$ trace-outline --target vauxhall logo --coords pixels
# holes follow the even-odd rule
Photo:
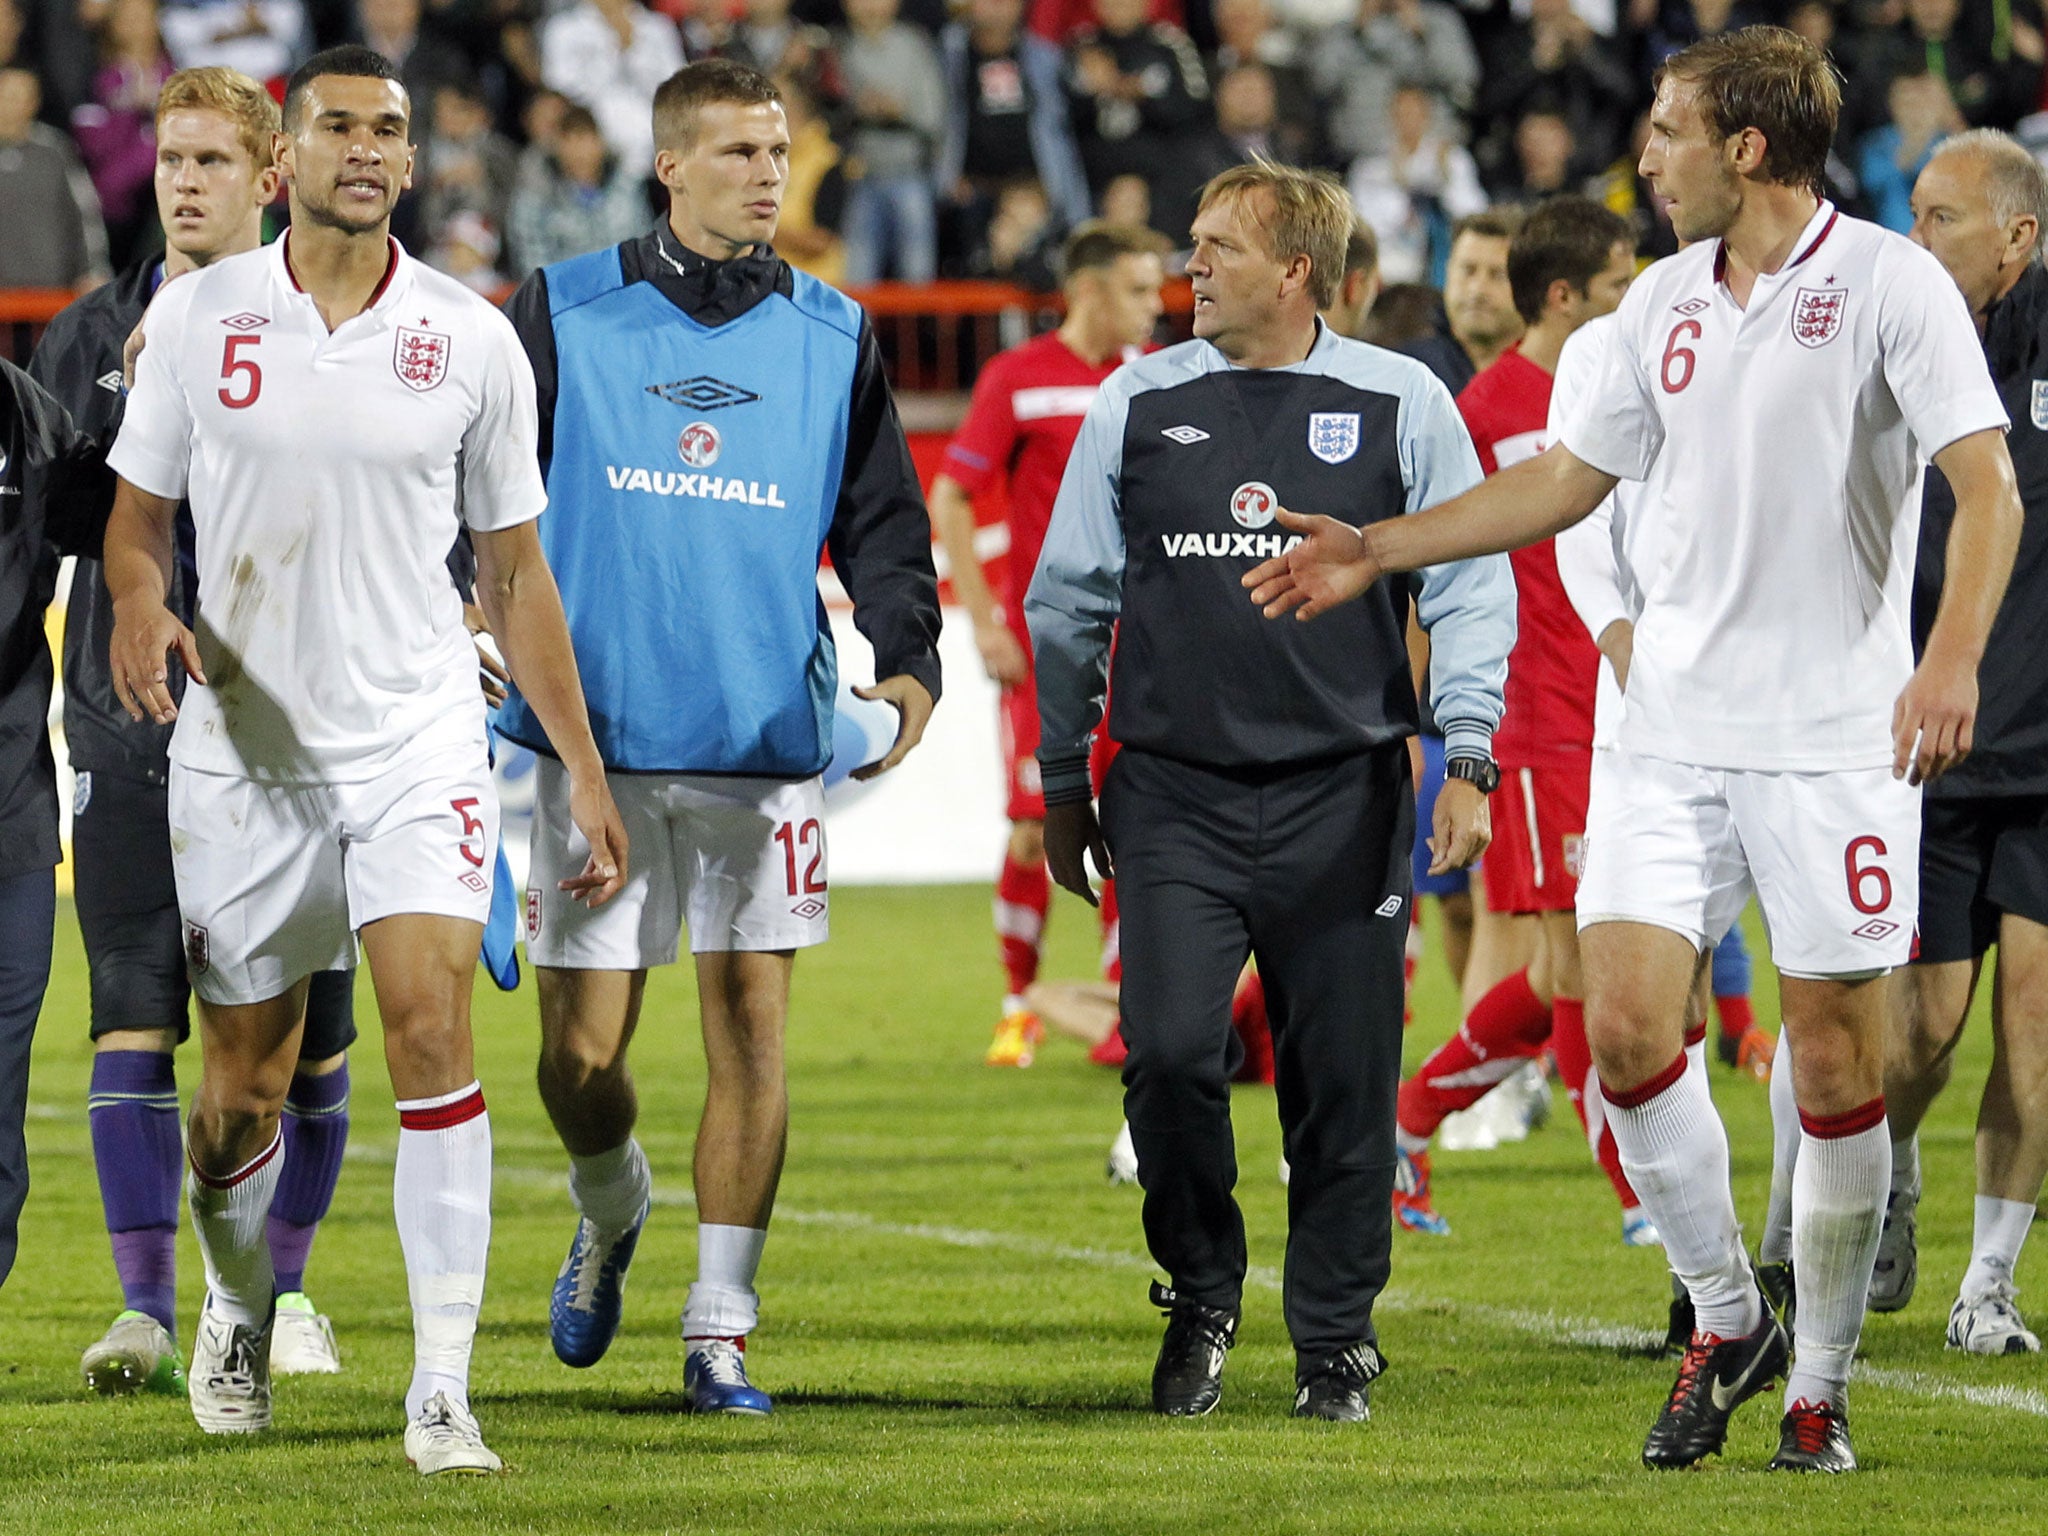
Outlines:
[[[1162,545],[1168,558],[1195,557],[1269,559],[1282,555],[1303,541],[1300,535],[1248,532],[1190,532],[1162,534]],[[1238,486],[1227,502],[1230,516],[1242,529],[1257,530],[1271,525],[1280,502],[1278,495],[1266,482],[1250,481]]]

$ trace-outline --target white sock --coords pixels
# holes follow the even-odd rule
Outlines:
[[[1793,1183],[1802,1133],[1796,1102],[1790,1032],[1781,1027],[1768,1090],[1772,1123],[1773,1155],[1769,1200],[1757,1254],[1761,1263],[1783,1263],[1792,1258]]]
[[[211,1179],[192,1165],[188,1182],[188,1200],[215,1310],[235,1324],[261,1328],[271,1314],[274,1277],[265,1223],[285,1159],[281,1132],[265,1150],[225,1179]]]
[[[1685,1048],[1688,1072],[1699,1077],[1703,1084],[1707,1082],[1706,1045],[1704,1035],[1700,1040],[1689,1042]]]
[[[1904,1137],[1892,1140],[1892,1169],[1889,1182],[1890,1192],[1906,1194],[1916,1204],[1921,1192],[1921,1175],[1917,1131]]]
[[[1879,1099],[1870,1106],[1876,1117],[1848,1134],[1814,1135],[1810,1129],[1802,1136],[1793,1190],[1793,1258],[1798,1284],[1794,1360],[1784,1397],[1787,1407],[1801,1400],[1842,1405],[1865,1308],[1881,1230],[1891,1169],[1891,1144]],[[1851,1116],[1830,1117],[1838,1127]]]
[[[753,1287],[767,1237],[767,1230],[701,1222],[698,1231],[699,1277],[689,1290],[681,1328],[684,1338],[745,1337],[758,1323],[759,1297]]]
[[[394,1200],[414,1319],[415,1369],[405,1400],[409,1420],[439,1391],[466,1410],[469,1364],[483,1290],[491,1227],[491,1133],[480,1085],[473,1083],[450,1094],[398,1103],[401,1125],[394,1178]]]
[[[1412,1156],[1428,1153],[1431,1142],[1431,1137],[1417,1136],[1404,1130],[1397,1124],[1395,1137],[1398,1150]]]
[[[1974,1229],[1971,1261],[1959,1290],[1965,1299],[1975,1299],[2010,1284],[2024,1240],[2036,1213],[2032,1203],[1978,1195],[1975,1199]]]
[[[571,1156],[570,1194],[580,1214],[608,1234],[622,1233],[630,1226],[648,1200],[651,1190],[651,1177],[645,1154],[636,1138],[629,1137],[624,1143],[603,1153],[585,1157]]]
[[[1760,1302],[1741,1240],[1730,1187],[1728,1143],[1702,1074],[1691,1072],[1682,1055],[1664,1075],[1655,1094],[1638,1102],[1639,1093],[1618,1095],[1603,1083],[1606,1112],[1627,1177],[1660,1233],[1672,1270],[1683,1280],[1693,1301],[1699,1331],[1727,1338],[1753,1333],[1760,1319]]]

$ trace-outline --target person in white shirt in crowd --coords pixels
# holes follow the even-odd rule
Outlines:
[[[539,30],[543,83],[592,112],[608,142],[635,172],[650,172],[654,148],[651,113],[655,90],[686,62],[680,34],[673,22],[634,0],[579,0],[551,16]]]

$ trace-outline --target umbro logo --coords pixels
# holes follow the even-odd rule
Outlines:
[[[1673,311],[1681,315],[1689,317],[1697,314],[1710,307],[1708,301],[1695,297],[1673,306]]]
[[[1395,915],[1402,909],[1403,899],[1399,894],[1387,897],[1376,909],[1376,916],[1389,917]]]
[[[792,914],[802,919],[809,920],[821,915],[827,910],[825,903],[814,896],[792,906],[791,910]]]
[[[1873,941],[1879,941],[1898,931],[1900,924],[1884,919],[1874,919],[1851,931],[1852,936]]]
[[[222,318],[221,324],[237,331],[246,332],[270,323],[268,317],[258,315],[246,311]]]
[[[693,410],[706,412],[760,401],[758,394],[708,375],[701,375],[689,379],[645,387],[646,391],[674,404]]]
[[[1191,425],[1182,424],[1163,430],[1161,435],[1174,442],[1184,446],[1208,440],[1211,435],[1205,431]]]
[[[113,393],[120,394],[123,388],[123,376],[120,370],[114,370],[100,376],[94,381],[96,386]]]

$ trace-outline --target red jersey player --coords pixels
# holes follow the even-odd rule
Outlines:
[[[1021,603],[1034,571],[1069,453],[1099,384],[1148,342],[1162,310],[1164,240],[1149,230],[1094,221],[1077,227],[1063,247],[1063,287],[1068,313],[1060,328],[993,358],[978,378],[968,414],[949,448],[929,496],[932,519],[949,558],[956,599],[968,609],[985,669],[1003,689],[1002,720],[1011,831],[993,908],[1007,981],[1002,1016],[986,1060],[992,1065],[1029,1066],[1044,1031],[1023,998],[1036,976],[1050,889],[1041,840],[1044,810],[1035,755],[1040,733]],[[1001,566],[1002,592],[991,592],[976,551],[973,501],[1000,478],[1007,477],[1009,546]]]
[[[1501,780],[1492,800],[1493,840],[1484,857],[1486,899],[1495,913],[1531,916],[1540,926],[1531,963],[1482,996],[1455,1034],[1402,1085],[1396,1114],[1404,1175],[1395,1197],[1397,1218],[1410,1230],[1442,1234],[1449,1228],[1431,1206],[1427,1147],[1444,1115],[1472,1104],[1552,1041],[1568,1091],[1623,1205],[1626,1242],[1657,1240],[1621,1170],[1612,1142],[1582,1099],[1591,1060],[1585,1037],[1574,910],[1588,799],[1599,654],[1563,588],[1552,540],[1512,552],[1518,595],[1518,638],[1510,659],[1505,715],[1493,743]],[[1623,219],[1588,198],[1567,196],[1541,204],[1513,240],[1507,264],[1516,304],[1529,326],[1521,342],[1474,378],[1457,400],[1485,470],[1489,475],[1542,452],[1556,360],[1568,336],[1587,321],[1615,310],[1634,272],[1632,237]]]

